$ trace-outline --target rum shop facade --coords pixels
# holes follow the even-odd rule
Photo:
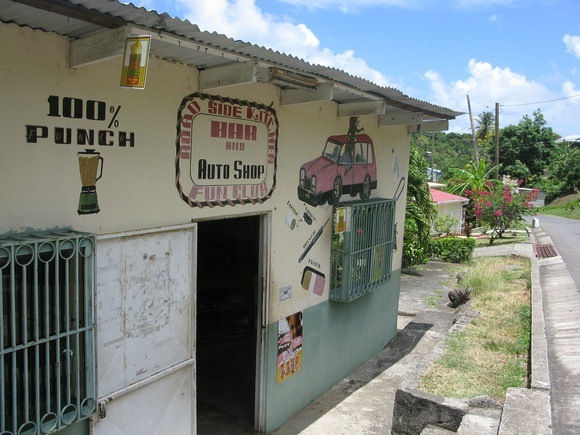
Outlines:
[[[387,344],[396,334],[396,327],[410,132],[443,129],[459,113],[408,97],[394,89],[380,87],[337,70],[312,65],[295,58],[200,30],[190,23],[109,0],[39,1],[35,6],[4,0],[0,2],[0,56],[1,128],[0,259],[2,330],[0,345],[0,432],[7,433],[187,433],[201,432],[208,416],[223,413],[245,425],[268,434]]]

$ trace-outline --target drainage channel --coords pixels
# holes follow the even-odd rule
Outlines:
[[[537,244],[534,244],[534,252],[536,257],[539,258],[549,258],[558,256],[558,254],[553,244],[545,244],[541,245]]]

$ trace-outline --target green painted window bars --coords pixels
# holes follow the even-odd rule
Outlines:
[[[0,238],[0,434],[47,433],[58,430],[90,416],[95,412],[97,403],[94,299],[95,287],[95,239],[93,235],[68,231],[11,235]]]
[[[390,280],[392,268],[392,257],[395,244],[395,211],[396,201],[392,199],[370,199],[370,200],[340,203],[334,206],[334,220],[331,253],[331,271],[330,300],[349,302],[362,296],[372,291]]]

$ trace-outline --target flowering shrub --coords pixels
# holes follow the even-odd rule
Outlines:
[[[531,202],[537,199],[538,191],[536,190],[528,191],[524,194],[517,193],[517,188],[513,189],[506,185],[495,187],[488,191],[466,191],[465,193],[471,200],[470,204],[473,212],[473,217],[478,226],[486,226],[490,228],[491,235],[490,244],[497,238],[501,238],[503,234],[511,225],[522,220],[525,215],[529,214],[532,207]]]

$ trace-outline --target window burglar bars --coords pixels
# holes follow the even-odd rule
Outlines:
[[[0,237],[0,434],[48,433],[63,428],[88,417],[95,412],[97,403],[94,302],[95,280],[95,239],[93,235],[69,231],[64,232],[44,232]]]
[[[395,232],[395,209],[396,201],[392,199],[371,199],[363,201],[341,203],[336,205],[334,209],[334,222],[337,223],[337,210],[344,208],[348,209],[347,216],[351,217],[345,231],[336,231],[337,225],[333,225],[333,230],[331,254],[331,277],[330,300],[348,302],[358,298],[372,291],[381,285],[389,281],[391,277]]]

